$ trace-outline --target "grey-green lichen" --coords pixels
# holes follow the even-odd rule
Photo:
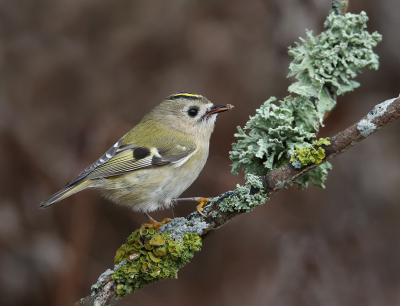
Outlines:
[[[331,12],[326,21],[327,29],[316,37],[313,36],[311,31],[307,31],[307,39],[301,39],[302,45],[297,43],[295,48],[289,48],[289,55],[295,57],[289,68],[290,70],[289,76],[295,76],[298,81],[293,84],[288,88],[290,92],[303,96],[311,96],[316,98],[316,106],[319,118],[321,122],[325,113],[331,111],[335,105],[335,101],[330,96],[323,86],[328,85],[336,94],[340,95],[357,88],[360,84],[352,79],[364,68],[377,69],[379,65],[378,56],[371,50],[382,40],[382,36],[376,32],[371,34],[365,30],[368,17],[364,11],[359,14],[354,14],[348,13],[344,15],[337,15]]]
[[[101,288],[103,284],[107,279],[108,281],[109,276],[113,274],[114,272],[114,270],[108,269],[106,271],[99,276],[97,283],[91,286],[91,291],[95,292],[96,291],[100,288]],[[115,270],[120,266],[115,266],[114,268]]]
[[[315,109],[312,103],[307,99],[300,97],[294,99],[290,96],[279,102],[279,105],[271,104],[277,100],[274,96],[269,99],[256,111],[256,115],[250,118],[243,130],[238,126],[238,133],[234,136],[238,138],[238,142],[232,144],[233,149],[230,153],[230,158],[233,162],[232,171],[236,175],[241,167],[245,173],[250,173],[261,176],[289,161],[296,147],[301,147],[311,143],[315,137],[315,133],[317,129],[317,119]],[[248,130],[248,134],[244,133]]]
[[[357,126],[358,131],[365,137],[369,136],[371,134],[376,131],[376,125],[371,121],[378,117],[383,115],[386,111],[387,107],[394,101],[398,98],[393,98],[395,99],[386,100],[386,101],[375,106],[373,110],[368,113],[367,118],[360,121]]]
[[[110,277],[119,267],[127,265],[126,264],[126,260],[124,260],[124,261],[114,266],[114,270],[108,269],[103,273],[100,275],[96,284],[92,285],[91,290],[92,291],[90,300],[94,301],[107,300],[107,292],[103,290],[100,290],[104,287],[108,285],[105,285],[110,281]]]
[[[231,212],[235,211],[244,212],[252,211],[256,207],[265,203],[269,199],[264,191],[263,192],[264,188],[260,177],[250,174],[245,175],[246,183],[242,185],[237,184],[237,188],[233,191],[227,192],[220,196],[214,198],[209,201],[210,208],[214,202],[218,202],[218,207],[221,211],[225,212],[227,211]]]
[[[142,230],[142,235],[141,237],[138,229],[129,236],[126,243],[120,247],[115,256],[115,263],[118,265],[111,275],[112,279],[117,282],[117,294],[121,296],[127,295],[144,286],[166,278],[177,278],[177,271],[187,263],[193,256],[195,252],[200,250],[202,243],[201,239],[196,233],[189,233],[184,235],[181,242],[174,240],[165,232],[161,234],[153,228]]]
[[[341,95],[359,86],[357,82],[352,80],[363,68],[378,69],[378,57],[372,50],[381,39],[381,35],[375,32],[371,34],[365,30],[368,18],[363,11],[358,15],[352,14],[338,15],[332,12],[325,22],[326,30],[314,38],[311,32],[307,32],[307,39],[301,39],[302,44],[297,44],[295,48],[289,48],[289,54],[295,58],[290,65],[290,76],[295,76],[297,81],[288,88],[290,92],[299,95],[295,97],[288,96],[283,100],[277,102],[275,97],[270,98],[256,111],[256,115],[251,117],[243,129],[238,126],[238,131],[235,135],[238,139],[237,143],[232,144],[233,149],[230,153],[230,157],[233,163],[232,172],[237,175],[240,168],[247,174],[264,175],[290,161],[296,150],[300,150],[312,147],[315,136],[326,113],[331,111],[336,103],[331,94]],[[301,188],[307,186],[308,179],[316,185],[322,187],[328,171],[332,168],[330,164],[325,163],[294,182]],[[321,161],[322,151],[317,148],[313,155],[317,161]],[[304,164],[297,158],[291,163],[298,168]],[[360,129],[367,132],[372,129],[362,129],[368,125],[361,125]]]
[[[170,237],[177,241],[181,242],[185,239],[183,237],[187,234],[194,233],[198,235],[201,235],[203,231],[207,226],[206,222],[201,220],[201,219],[198,215],[197,217],[193,217],[189,220],[185,218],[174,218],[169,222],[160,227],[159,234],[168,233]]]
[[[367,120],[363,119],[365,120],[361,120],[357,126],[357,128],[361,134],[365,137],[369,136],[371,134],[376,130],[377,126],[373,123],[371,121]]]
[[[298,188],[300,189],[304,189],[308,187],[308,181],[312,182],[314,186],[319,186],[317,187],[325,188],[325,187],[324,183],[327,177],[329,169],[330,170],[332,170],[332,165],[328,162],[326,162],[294,181],[294,183],[298,184]]]

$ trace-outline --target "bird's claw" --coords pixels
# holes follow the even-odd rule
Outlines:
[[[200,197],[195,199],[199,204],[196,207],[196,208],[199,213],[200,214],[204,217],[208,217],[201,211],[203,211],[203,207],[207,205],[207,201],[211,199],[212,198],[204,198]]]
[[[142,236],[142,231],[147,228],[153,228],[158,229],[163,225],[171,221],[171,219],[169,218],[165,218],[163,221],[159,222],[158,222],[152,218],[149,218],[150,223],[145,223],[141,225],[140,230],[140,236]]]

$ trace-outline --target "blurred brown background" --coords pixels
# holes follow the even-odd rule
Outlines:
[[[44,0],[1,0],[0,5],[0,153],[0,305],[67,305],[87,295],[100,274],[113,266],[114,253],[130,233],[146,220],[144,216],[104,201],[95,191],[84,191],[45,210],[38,210],[39,203],[62,186],[95,160],[167,95],[181,90],[203,94],[216,104],[232,103],[236,109],[219,117],[212,141],[208,163],[198,179],[182,196],[212,196],[236,187],[244,178],[231,175],[228,154],[238,125],[243,126],[258,106],[271,96],[284,97],[291,80],[286,78],[289,61],[286,48],[305,35],[306,27],[319,34],[330,6],[329,0],[166,1]],[[400,122],[396,122],[335,159],[325,190],[312,187],[302,192],[293,187],[275,196],[265,205],[231,222],[204,241],[203,249],[179,274],[179,280],[166,280],[145,288],[122,300],[119,305],[270,305],[288,306],[319,305],[400,305]],[[360,119],[376,104],[399,95],[400,67],[400,4],[398,0],[350,1],[349,12],[366,11],[370,18],[367,29],[383,33],[383,42],[376,48],[381,64],[379,71],[366,71],[357,79],[362,85],[358,90],[339,98],[339,104],[327,121],[320,136],[332,136]],[[155,213],[154,218],[184,216],[194,210],[195,203],[182,203],[174,209]]]

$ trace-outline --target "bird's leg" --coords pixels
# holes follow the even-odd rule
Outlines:
[[[145,223],[141,225],[140,230],[140,236],[142,236],[142,232],[144,229],[154,227],[152,228],[158,229],[163,225],[171,221],[171,219],[167,218],[160,222],[158,222],[154,219],[147,213],[145,212],[144,214],[149,218],[149,222],[151,223]]]
[[[206,217],[206,215],[201,211],[203,211],[203,207],[206,206],[207,201],[211,199],[211,198],[196,197],[192,197],[190,198],[177,198],[172,200],[177,201],[195,201],[199,203],[196,207],[197,211],[203,216]]]

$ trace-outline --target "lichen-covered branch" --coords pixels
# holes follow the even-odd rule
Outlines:
[[[358,14],[349,13],[342,15],[332,12],[327,18],[325,25],[325,31],[315,36],[311,31],[307,31],[307,38],[302,40],[293,47],[289,48],[289,55],[294,58],[289,67],[289,77],[293,77],[297,80],[289,86],[288,91],[292,94],[278,101],[275,97],[271,97],[260,107],[243,128],[238,127],[238,131],[235,135],[237,142],[232,145],[233,150],[229,153],[232,161],[232,172],[237,175],[239,168],[247,174],[264,175],[288,162],[293,156],[295,150],[308,149],[312,147],[321,126],[326,115],[332,111],[336,104],[336,97],[352,90],[361,85],[353,79],[364,69],[377,69],[379,65],[378,55],[373,52],[373,48],[383,39],[378,32],[370,33],[366,30],[368,18],[365,12]],[[331,167],[330,163],[325,163],[308,175],[294,182],[302,188],[306,187],[309,180],[318,186],[322,187],[328,171]]]
[[[376,105],[374,109],[370,111],[368,115],[355,124],[329,139],[330,145],[322,145],[320,146],[325,152],[324,162],[333,158],[347,150],[373,133],[400,117],[400,98],[395,98]],[[270,197],[281,190],[286,186],[293,184],[298,178],[305,175],[320,165],[319,163],[312,163],[299,169],[294,166],[292,161],[272,171],[261,178],[264,190],[260,189],[259,186],[255,186],[251,192],[254,196],[262,192],[265,196]],[[243,210],[220,210],[221,203],[234,196],[235,191],[228,191],[213,200],[212,206],[208,208],[205,220],[208,225],[200,236],[204,239],[221,226],[244,212]]]
[[[197,211],[184,218],[176,218],[159,230],[161,234],[168,232],[170,236],[180,239],[188,233],[197,232],[202,239],[206,238],[220,227],[224,225],[232,219],[263,204],[267,199],[287,186],[292,184],[300,177],[305,175],[321,163],[312,163],[297,169],[292,162],[288,163],[262,177],[253,176],[247,178],[246,186],[239,186],[236,190],[226,192],[210,200],[210,204],[205,209],[206,217],[202,217]],[[323,149],[326,156],[322,159],[322,163],[327,161],[346,151],[367,137],[400,117],[400,98],[394,98],[377,105],[366,116],[356,123],[328,140],[331,144],[327,146],[325,140],[315,146]],[[93,286],[92,302],[97,306],[105,305],[113,298],[117,297],[118,283],[112,277],[114,270],[118,270],[118,265],[112,270],[108,270],[102,274],[97,284]],[[126,251],[135,254],[136,250]],[[160,244],[155,247],[160,251]],[[137,243],[136,235],[133,240]],[[83,303],[89,300],[86,298]]]
[[[325,151],[326,156],[324,160],[325,161],[329,160],[344,152],[370,135],[400,117],[400,98],[393,98],[377,105],[363,118],[358,122],[330,139],[331,145],[326,146],[322,146]],[[290,183],[298,177],[305,174],[318,166],[318,164],[312,164],[300,169],[296,169],[291,162],[271,172],[263,178],[263,182],[269,196],[277,192],[289,183]]]
[[[243,129],[239,127],[236,135],[238,139],[229,155],[233,163],[231,171],[237,175],[239,168],[246,173],[246,183],[209,201],[202,214],[195,212],[184,218],[176,218],[156,231],[152,229],[141,234],[137,230],[128,238],[126,243],[117,251],[114,268],[106,271],[92,288],[91,300],[96,306],[105,305],[113,298],[119,298],[127,295],[144,286],[166,278],[176,278],[178,269],[184,265],[201,246],[201,241],[230,220],[263,204],[273,195],[289,185],[297,184],[300,189],[306,188],[309,181],[323,188],[328,172],[332,167],[328,160],[343,152],[400,116],[400,99],[391,99],[376,106],[369,114],[354,125],[331,138],[317,139],[318,132],[327,113],[331,112],[336,104],[336,97],[358,87],[359,83],[353,80],[363,68],[378,69],[378,57],[372,50],[381,40],[381,35],[375,32],[371,34],[365,30],[368,18],[364,12],[360,14],[343,14],[347,6],[347,0],[333,0],[332,9],[325,23],[325,31],[316,36],[307,31],[307,39],[303,39],[293,48],[289,48],[289,54],[294,58],[289,67],[290,71],[289,75],[297,80],[287,89],[292,95],[278,101],[273,97],[267,100],[256,112]]]

